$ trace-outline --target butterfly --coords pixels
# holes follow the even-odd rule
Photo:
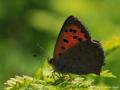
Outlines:
[[[99,41],[95,40],[92,39],[89,33],[83,25],[77,18],[73,16],[69,16],[65,22],[64,23],[58,36],[56,44],[54,50],[53,58],[49,60],[49,62],[53,67],[56,72],[65,73],[69,73],[83,75],[93,73],[97,75],[100,75],[101,70],[103,65],[104,65],[104,61],[105,55],[104,57],[104,52]]]

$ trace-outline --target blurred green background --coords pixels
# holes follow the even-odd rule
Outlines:
[[[11,77],[13,77],[16,75],[28,75],[33,76],[36,70],[44,64],[42,64],[48,57],[52,56],[54,47],[56,40],[58,34],[64,21],[69,15],[73,15],[78,17],[83,23],[91,34],[93,38],[94,38],[100,41],[106,40],[110,40],[112,37],[116,36],[116,37],[120,36],[120,0],[9,0],[11,1],[5,0],[0,0],[0,90],[3,88],[3,83]],[[120,49],[118,49],[115,51],[106,58],[106,64],[103,68],[110,70],[113,74],[117,76],[117,79],[109,78],[99,78],[100,80],[100,84],[104,85],[115,86],[120,86]]]

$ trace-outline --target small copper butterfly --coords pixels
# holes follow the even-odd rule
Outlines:
[[[94,74],[100,75],[101,70],[102,66],[104,63],[104,52],[99,41],[95,40],[92,39],[89,33],[83,25],[77,18],[73,16],[69,16],[66,21],[65,21],[59,34],[58,37],[54,50],[53,58],[50,60],[49,61],[50,65],[51,63],[53,67],[56,72],[67,73],[77,74],[82,75],[92,73],[96,73]]]

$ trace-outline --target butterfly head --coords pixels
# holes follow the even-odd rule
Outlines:
[[[53,58],[49,58],[48,61],[49,64],[51,65],[53,62]]]

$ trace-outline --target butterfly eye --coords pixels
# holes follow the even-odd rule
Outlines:
[[[69,43],[69,41],[65,39],[62,40],[66,43]]]
[[[82,41],[82,39],[80,38],[78,38],[78,41]]]
[[[77,37],[78,36],[73,36],[73,39],[76,39]]]

